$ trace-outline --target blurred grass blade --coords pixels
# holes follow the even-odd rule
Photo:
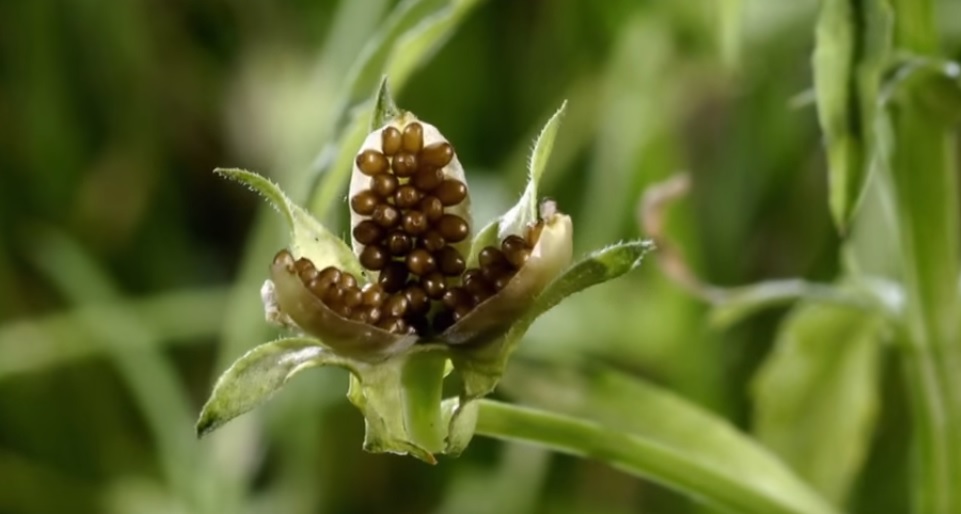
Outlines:
[[[843,505],[865,460],[872,441],[879,406],[881,334],[884,327],[879,317],[861,310],[808,303],[799,306],[780,328],[773,353],[768,357],[755,378],[752,389],[755,402],[755,432],[760,441],[777,454],[805,479],[835,504]]]
[[[236,181],[263,195],[284,218],[290,232],[290,248],[295,258],[308,257],[317,269],[323,269],[329,266],[334,266],[347,271],[357,276],[361,276],[363,271],[356,257],[344,241],[333,234],[302,208],[290,201],[277,185],[268,179],[257,174],[246,170],[217,168],[215,172],[225,177]]]
[[[698,412],[695,419],[682,419],[694,411],[681,401],[665,396],[659,405],[645,405],[647,398],[630,397],[628,416],[638,410],[649,410],[648,421],[652,429],[673,440],[669,445],[661,438],[620,425],[585,419],[584,413],[556,413],[481,399],[477,431],[479,435],[540,445],[565,453],[597,459],[638,477],[646,478],[726,510],[743,514],[828,514],[836,511],[771,458],[721,420]],[[703,451],[724,454],[724,459],[710,466],[704,462]],[[608,412],[612,420],[620,419],[624,412]],[[624,393],[617,395],[617,401],[623,404],[628,397]],[[752,468],[762,462],[763,458],[764,467]],[[603,398],[610,404],[609,393]],[[696,420],[696,424],[683,423]]]
[[[891,16],[885,0],[822,0],[816,30],[816,45],[813,60],[819,122],[824,133],[828,156],[830,192],[829,205],[836,224],[840,230],[846,231],[863,191],[874,150],[873,126],[878,106],[878,94],[882,72],[888,58],[891,35]]]
[[[849,290],[837,285],[812,283],[801,279],[784,279],[766,281],[755,284],[726,289],[710,287],[709,296],[713,305],[710,317],[711,323],[720,328],[726,328],[764,309],[785,305],[798,300],[814,300],[819,302],[868,310],[872,308],[868,300]]]
[[[205,436],[232,419],[247,412],[268,400],[294,376],[301,371],[308,368],[327,365],[349,367],[346,361],[330,353],[315,340],[307,338],[286,338],[263,344],[254,348],[238,359],[217,381],[209,399],[203,408],[196,426],[197,436]]]

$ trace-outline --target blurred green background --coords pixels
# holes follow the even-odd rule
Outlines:
[[[710,512],[692,500],[592,461],[555,455],[536,448],[477,439],[461,458],[430,467],[409,458],[364,454],[362,417],[345,401],[346,375],[333,369],[302,375],[271,403],[201,442],[194,439],[193,420],[218,373],[246,349],[272,337],[258,310],[258,289],[271,255],[285,240],[281,223],[254,195],[211,174],[216,166],[239,166],[269,175],[305,201],[324,148],[348,119],[342,106],[365,99],[346,90],[349,71],[397,3],[388,0],[10,1],[0,2],[0,513],[322,512],[341,513],[669,513]],[[570,102],[542,189],[574,217],[577,253],[641,234],[635,210],[645,188],[682,170],[691,173],[693,191],[669,210],[668,230],[695,271],[708,282],[729,286],[792,275],[829,282],[838,272],[838,239],[828,213],[824,154],[810,91],[816,1],[712,0],[666,1],[482,0],[466,9],[459,25],[396,92],[398,104],[444,130],[468,171],[477,220],[486,221],[514,201],[524,184],[526,155],[536,131],[565,98]],[[664,277],[652,260],[628,277],[577,295],[536,324],[524,343],[499,394],[513,399],[512,376],[607,365],[659,384],[751,431],[751,380],[768,352],[784,310],[771,310],[722,331],[709,324],[707,308]],[[889,373],[870,459],[848,502],[863,513],[907,512],[907,410],[895,375]],[[961,58],[961,1],[940,4],[944,45]],[[343,192],[324,218],[343,233]]]

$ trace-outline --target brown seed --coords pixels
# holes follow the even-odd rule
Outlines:
[[[440,270],[444,275],[451,276],[457,276],[464,272],[466,264],[464,259],[458,250],[450,246],[446,246],[437,253],[436,258]]]
[[[383,234],[383,230],[377,223],[372,220],[363,220],[353,228],[353,236],[360,244],[369,245],[379,242]]]
[[[362,323],[369,323],[369,319],[368,311],[363,308],[354,308],[348,319]]]
[[[515,235],[509,235],[502,243],[501,247],[504,255],[509,263],[515,268],[521,268],[530,256],[531,251],[526,242],[522,237]]]
[[[344,292],[342,288],[332,285],[325,289],[321,299],[329,308],[336,309],[342,302]]]
[[[318,280],[327,285],[335,284],[341,280],[343,273],[337,268],[332,266],[328,266],[321,271],[318,276]]]
[[[375,324],[383,317],[383,312],[380,306],[376,306],[374,307],[370,307],[367,311],[368,323]]]
[[[509,263],[503,253],[497,248],[493,246],[487,246],[481,250],[478,256],[478,262],[482,270],[485,268],[501,268],[508,267]]]
[[[397,334],[403,334],[408,332],[409,327],[403,319],[388,317],[377,323],[377,326],[382,329]]]
[[[413,328],[416,333],[422,336],[428,335],[430,328],[430,323],[426,316],[422,315],[416,316],[408,316],[407,321],[409,325]]]
[[[294,262],[294,269],[298,274],[298,275],[306,271],[314,268],[313,262],[303,256]]]
[[[461,319],[469,313],[473,309],[469,305],[461,304],[455,307],[453,311],[453,318],[455,323]]]
[[[320,280],[316,278],[307,283],[307,287],[313,294],[319,298],[323,297],[329,287],[332,287],[330,283],[325,283]]]
[[[313,267],[305,268],[299,272],[299,277],[303,283],[308,283],[319,275],[319,271]]]
[[[406,314],[410,303],[404,293],[399,293],[389,297],[384,303],[382,307],[385,315],[392,317],[403,318]]]
[[[468,307],[472,307],[472,299],[470,294],[462,287],[452,287],[445,292],[442,298],[443,304],[451,310],[460,305],[467,305]]]
[[[291,268],[294,264],[294,260],[292,255],[287,249],[283,249],[278,252],[275,256],[273,260],[273,265],[281,265],[287,268]]]
[[[446,242],[442,235],[437,230],[430,230],[422,236],[422,244],[424,248],[431,252],[436,252],[443,248],[446,244]]]
[[[413,185],[405,184],[407,185],[400,186],[395,194],[395,203],[397,207],[404,209],[410,208],[416,205],[421,199],[421,194]]]
[[[397,256],[406,254],[411,249],[411,238],[399,231],[394,230],[385,238],[385,245],[391,255]]]
[[[435,196],[427,195],[419,202],[419,210],[425,213],[429,222],[436,223],[444,214],[442,202]]]
[[[388,156],[392,156],[398,152],[401,146],[402,138],[400,131],[396,128],[392,126],[388,126],[383,129],[381,133],[381,140],[383,153]]]
[[[538,223],[528,226],[526,231],[525,238],[529,246],[533,248],[537,244],[540,235],[543,228],[543,222],[541,221],[536,222]]]
[[[460,181],[452,179],[444,179],[434,192],[434,193],[440,200],[444,206],[450,206],[458,204],[466,198],[467,194],[467,189],[465,184]]]
[[[433,322],[433,326],[435,331],[439,333],[444,331],[452,325],[454,325],[453,312],[448,310],[444,310],[438,312],[435,316]]]
[[[455,243],[463,240],[467,237],[469,228],[466,221],[458,216],[450,214],[444,214],[437,223],[436,228],[444,238],[449,242]]]
[[[407,267],[403,261],[390,261],[384,268],[379,277],[379,283],[385,292],[390,293],[395,293],[401,290],[404,286],[408,276],[408,272]]]
[[[378,202],[378,199],[375,193],[369,190],[364,190],[351,198],[350,204],[351,208],[355,213],[363,215],[368,215],[372,213]]]
[[[371,284],[364,285],[362,292],[362,304],[369,307],[376,307],[381,305],[387,296],[382,287],[378,284]]]
[[[495,293],[488,291],[478,294],[472,294],[472,298],[475,305],[479,305],[491,297]]]
[[[423,148],[423,127],[417,121],[409,124],[403,129],[402,140],[402,147],[406,152],[417,153]]]
[[[438,300],[442,298],[446,289],[446,285],[442,274],[438,272],[434,272],[426,275],[421,278],[421,285],[430,299]]]
[[[430,191],[438,187],[443,182],[444,178],[442,169],[433,167],[425,167],[421,166],[413,177],[412,182],[420,191]]]
[[[338,286],[345,290],[351,288],[356,288],[357,284],[356,278],[351,274],[346,272],[342,272],[340,277],[337,282]]]
[[[397,209],[391,205],[382,203],[376,206],[370,218],[381,227],[390,228],[396,225],[400,219],[400,215]]]
[[[401,225],[406,232],[411,235],[419,235],[425,232],[429,227],[427,216],[423,212],[411,210],[403,214],[401,222]]]
[[[343,301],[344,305],[352,308],[360,306],[363,302],[363,294],[359,288],[355,286],[344,289],[343,297]]]
[[[500,291],[505,288],[513,277],[515,273],[512,272],[508,273],[503,273],[497,276],[492,282],[493,287],[495,291]]]
[[[493,286],[483,277],[479,269],[472,269],[465,272],[463,279],[464,288],[471,294],[475,301],[475,304],[479,304],[494,294]]]
[[[360,153],[356,159],[356,164],[361,171],[366,175],[373,176],[385,172],[388,168],[389,163],[384,154],[372,149],[367,149]]]
[[[382,198],[388,198],[394,195],[398,187],[398,179],[393,175],[387,173],[383,173],[372,177],[370,185],[371,189],[374,193]]]
[[[426,146],[422,149],[419,155],[421,162],[437,167],[443,167],[450,163],[454,155],[454,151],[451,145],[443,141],[439,141]]]
[[[434,271],[436,268],[436,262],[433,256],[425,249],[415,249],[407,255],[406,261],[408,269],[414,274],[419,276],[423,276]]]
[[[398,177],[406,178],[414,175],[418,168],[419,163],[415,154],[405,152],[401,152],[394,156],[392,166],[395,175]]]
[[[337,314],[344,318],[349,318],[352,314],[354,309],[351,307],[343,303],[338,303],[331,307]]]
[[[409,313],[415,316],[419,316],[427,313],[430,308],[430,300],[422,287],[415,285],[410,285],[405,289],[404,294],[408,301],[409,305]]]
[[[360,254],[359,260],[363,267],[367,269],[376,271],[384,268],[388,261],[388,256],[386,251],[381,247],[374,245],[367,245]]]

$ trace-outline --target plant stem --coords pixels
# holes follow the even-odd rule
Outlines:
[[[741,483],[714,472],[680,455],[669,448],[641,436],[611,429],[594,422],[553,413],[489,400],[479,400],[480,411],[476,430],[477,434],[504,440],[527,442],[572,455],[594,458],[635,476],[642,477],[700,498],[718,507],[744,514],[773,514],[830,513],[833,509],[822,502],[798,498],[791,501],[765,494],[760,488],[747,488]]]

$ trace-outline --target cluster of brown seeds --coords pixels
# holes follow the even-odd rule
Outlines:
[[[331,267],[318,271],[308,259],[295,260],[285,250],[277,255],[274,262],[284,262],[322,302],[341,316],[400,334],[416,332],[422,335],[441,332],[505,286],[527,260],[540,232],[540,224],[530,227],[524,237],[508,235],[499,247],[489,246],[480,251],[477,268],[467,269],[464,256],[453,245],[465,240],[470,232],[467,220],[451,212],[467,198],[467,187],[462,181],[446,177],[442,169],[454,159],[454,150],[447,141],[423,145],[423,125],[413,121],[400,130],[390,125],[381,131],[381,151],[368,149],[357,154],[356,163],[362,174],[370,177],[369,187],[350,198],[350,209],[365,218],[353,228],[353,238],[363,246],[358,260],[365,269],[380,273],[377,282],[360,288],[354,276]]]

